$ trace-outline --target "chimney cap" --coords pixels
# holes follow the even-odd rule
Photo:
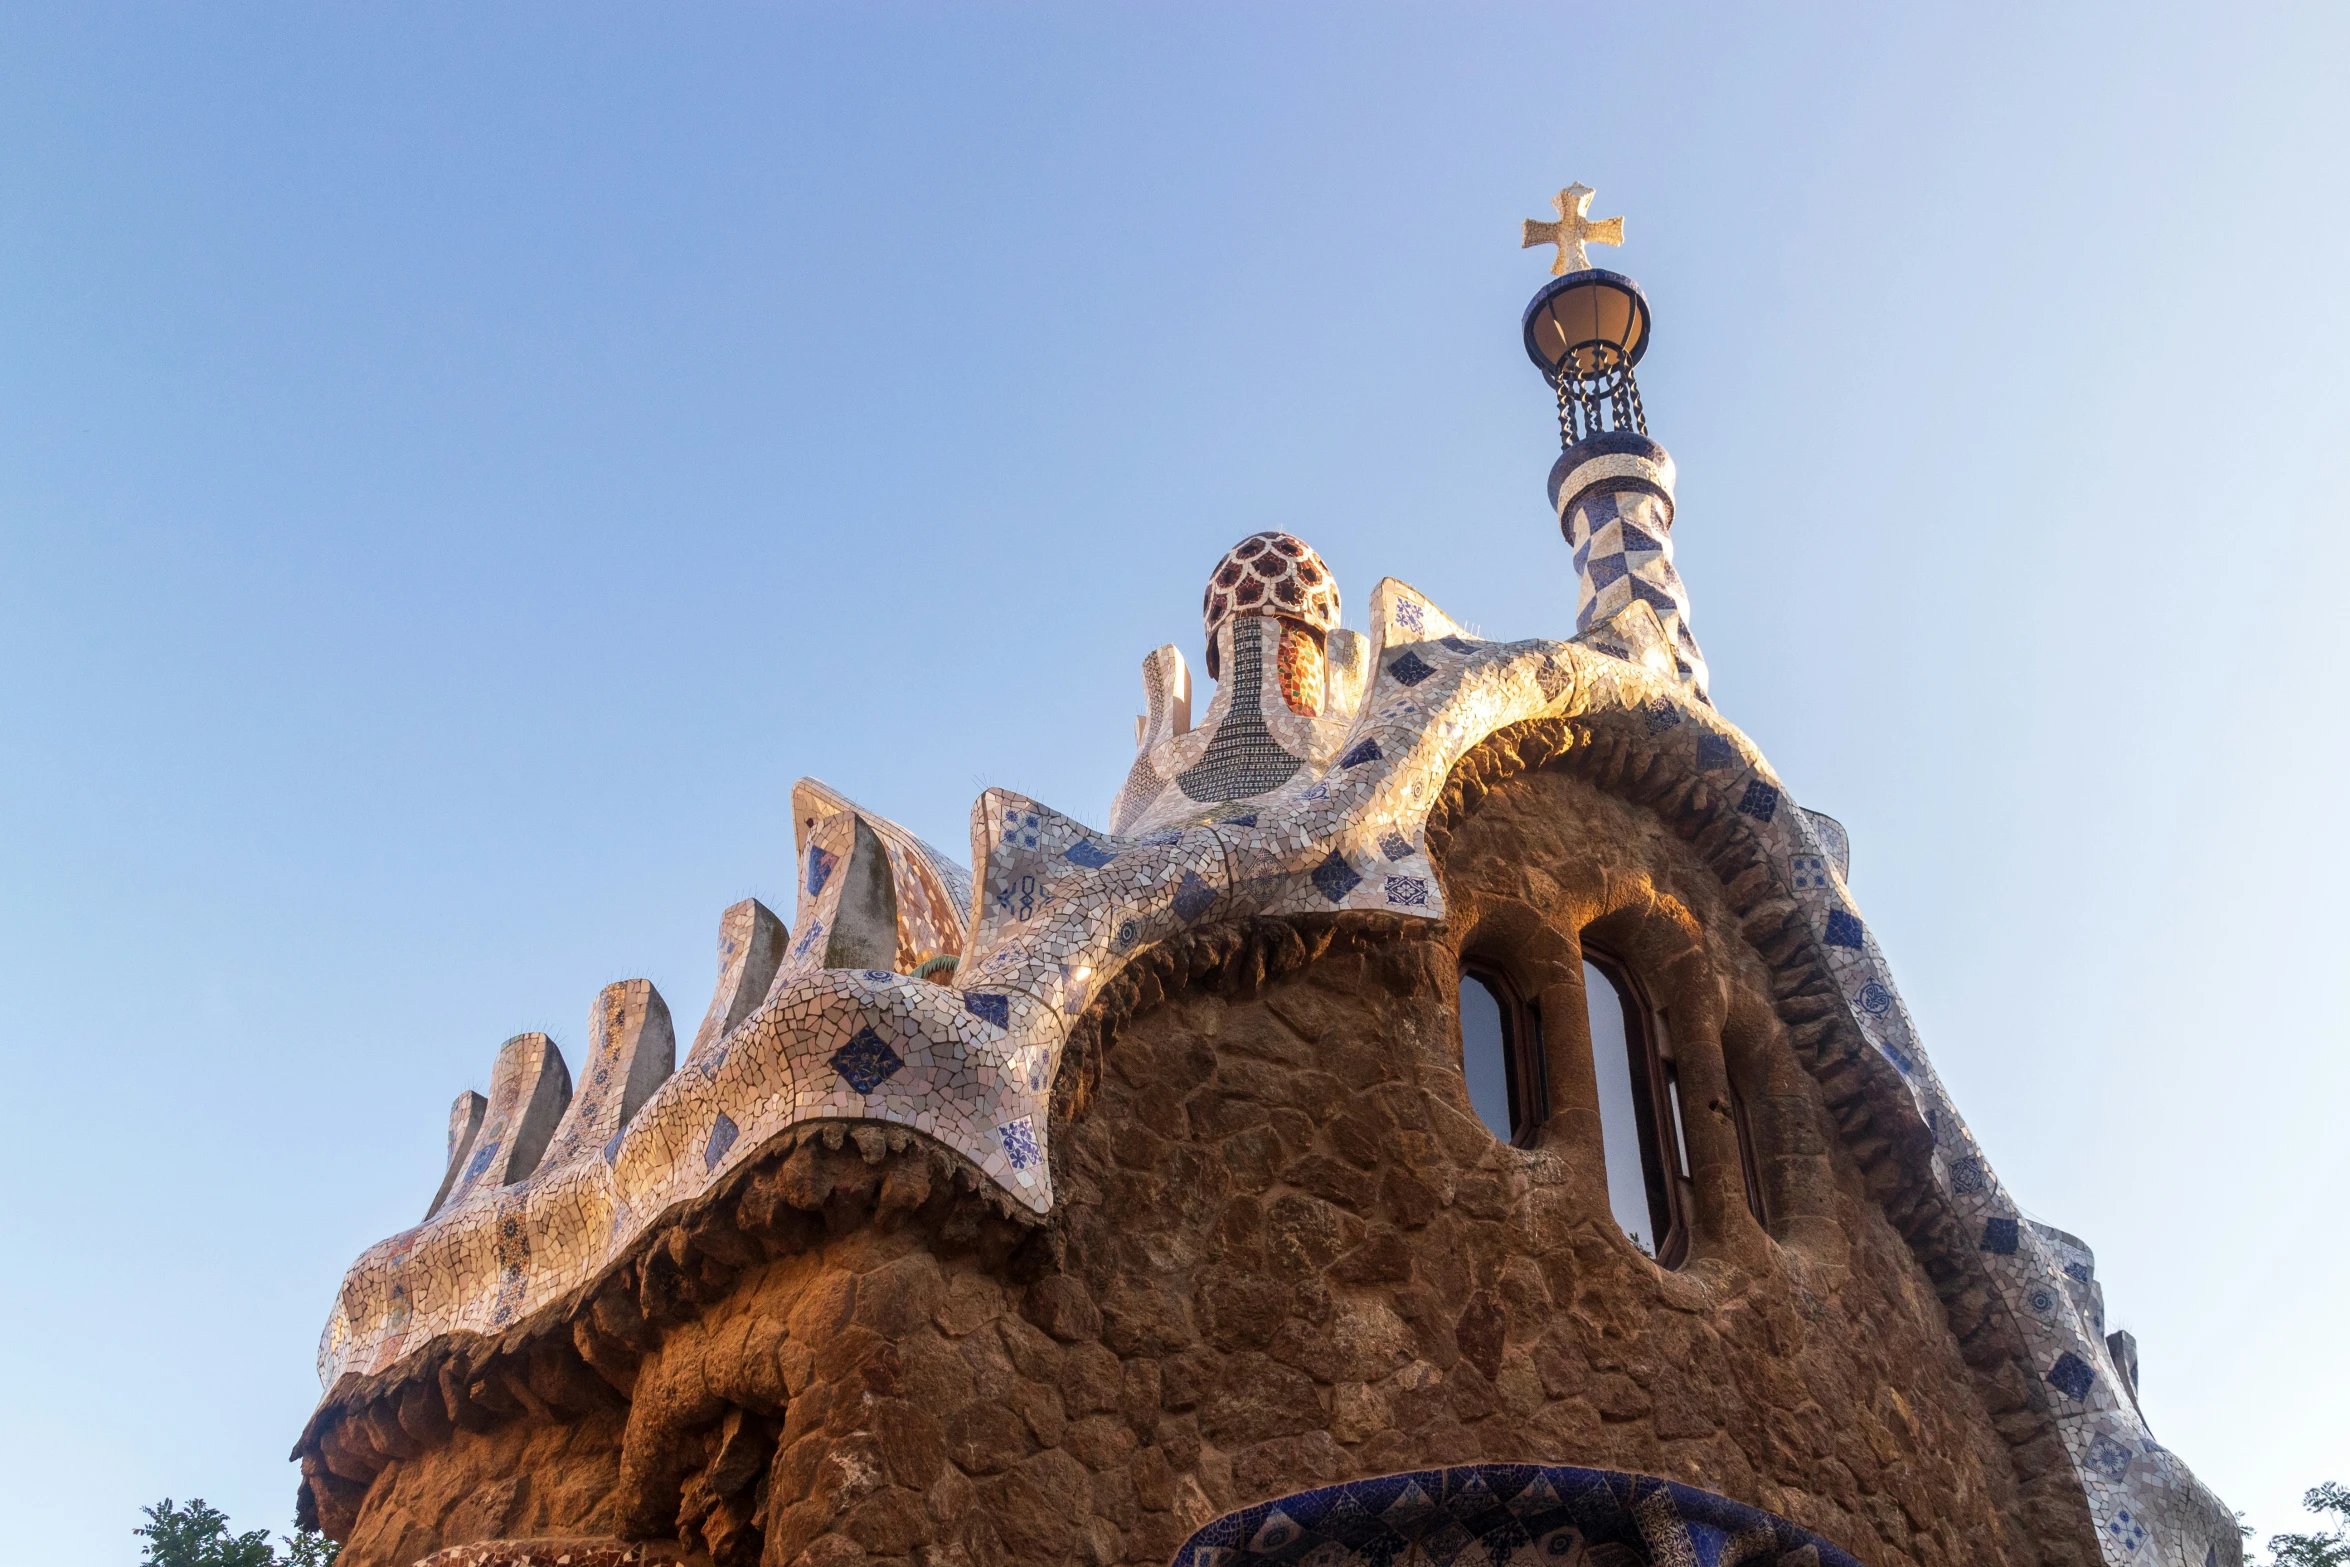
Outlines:
[[[1545,285],[1530,302],[1523,319],[1524,343],[1529,356],[1549,381],[1555,382],[1563,362],[1573,357],[1576,372],[1587,375],[1618,365],[1635,365],[1644,354],[1650,339],[1650,310],[1643,291],[1632,278],[1604,269],[1593,268],[1569,273]]]

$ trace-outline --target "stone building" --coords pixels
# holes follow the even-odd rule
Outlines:
[[[1937,1078],[1847,883],[1843,830],[1795,802],[1751,741],[1715,712],[1672,547],[1674,466],[1647,431],[1634,374],[1650,325],[1638,286],[1585,262],[1587,189],[1559,197],[1559,272],[1526,313],[1526,346],[1558,394],[1564,448],[1549,485],[1580,588],[1573,635],[1491,642],[1391,578],[1350,631],[1328,565],[1289,534],[1252,535],[1216,565],[1202,606],[1214,696],[1196,722],[1184,651],[1148,654],[1136,757],[1102,831],[1000,788],[973,807],[971,868],[811,780],[792,791],[800,886],[793,927],[754,901],[723,914],[717,991],[681,1061],[665,1000],[641,979],[602,992],[577,1080],[544,1034],[513,1038],[450,1116],[448,1171],[422,1223],[366,1252],[340,1290],[319,1353],[325,1396],[300,1438],[301,1515],[345,1543],[345,1564],[673,1561],[773,1567],[1346,1564],[2238,1564],[2232,1516],[2150,1432],[2137,1410],[2135,1346],[2107,1330],[2088,1247],[2022,1218]]]

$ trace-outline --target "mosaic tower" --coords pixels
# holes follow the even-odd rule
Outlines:
[[[1634,369],[1650,345],[1651,313],[1643,290],[1629,277],[1586,265],[1583,242],[1622,243],[1622,219],[1595,224],[1581,218],[1593,192],[1579,184],[1559,194],[1559,223],[1526,222],[1524,244],[1559,244],[1558,276],[1536,294],[1524,314],[1523,335],[1527,353],[1556,391],[1563,450],[1549,478],[1549,499],[1572,552],[1578,579],[1576,636],[1586,644],[1654,668],[1708,701],[1708,671],[1692,632],[1686,588],[1673,562],[1674,464],[1665,449],[1650,437]]]
[[[1213,565],[1201,607],[1213,697],[1195,725],[1184,649],[1146,654],[1135,755],[1103,831],[1004,788],[974,803],[969,866],[809,778],[790,790],[798,900],[791,925],[753,899],[722,913],[715,992],[681,1062],[668,1004],[641,978],[598,995],[577,1079],[546,1033],[517,1035],[450,1112],[446,1168],[422,1221],[367,1250],[338,1290],[317,1354],[324,1395],[299,1439],[300,1516],[344,1542],[344,1567],[691,1564],[695,1567],[1404,1567],[1975,1567],[2241,1567],[2233,1516],[2150,1431],[2138,1407],[2139,1346],[2109,1329],[2089,1247],[2022,1215],[1938,1077],[1856,901],[1843,829],[1797,803],[1753,743],[1714,711],[1671,549],[1673,474],[1633,380],[1651,324],[1637,284],[1588,265],[1584,244],[1623,240],[1577,184],[1525,238],[1560,248],[1523,335],[1559,400],[1563,449],[1550,489],[1580,580],[1572,635],[1485,640],[1400,580],[1380,580],[1349,630],[1328,563],[1290,533],[1252,533]]]

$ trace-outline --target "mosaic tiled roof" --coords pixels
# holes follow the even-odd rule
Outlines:
[[[1840,993],[1840,1014],[1896,1089],[1905,1124],[1884,1133],[1918,1152],[1919,1175],[1980,1239],[1979,1267],[2030,1346],[2045,1403],[2115,1562],[2202,1565],[2233,1519],[2147,1429],[2108,1343],[2085,1249],[2020,1220],[1934,1071],[1875,940],[1844,883],[1842,829],[1798,806],[1758,752],[1694,691],[1672,633],[1644,599],[1572,641],[1473,638],[1410,586],[1388,578],[1371,596],[1367,637],[1332,649],[1358,661],[1316,717],[1291,713],[1264,676],[1277,622],[1230,616],[1216,632],[1233,670],[1196,729],[1173,721],[1181,656],[1164,647],[1145,662],[1152,702],[1136,766],[1104,832],[1009,790],[988,789],[971,812],[972,870],[811,780],[793,791],[800,874],[795,933],[755,902],[735,906],[721,923],[721,982],[685,1062],[675,1070],[667,1010],[641,980],[606,992],[577,1094],[551,1041],[524,1035],[502,1051],[489,1102],[452,1116],[450,1180],[426,1222],[368,1249],[346,1276],[318,1351],[324,1386],[391,1370],[444,1335],[525,1326],[615,1265],[633,1243],[806,1123],[869,1123],[952,1150],[1015,1212],[1041,1217],[1055,1204],[1048,1105],[1065,1042],[1103,986],[1139,955],[1179,932],[1234,917],[1351,913],[1440,921],[1445,893],[1426,849],[1430,816],[1457,762],[1511,726],[1561,718],[1636,734],[1677,788],[1721,803],[1720,819],[1766,862]]]

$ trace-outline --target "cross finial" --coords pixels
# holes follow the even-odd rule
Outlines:
[[[1558,215],[1557,221],[1524,220],[1522,249],[1546,243],[1559,247],[1551,272],[1554,277],[1591,267],[1585,248],[1587,242],[1620,246],[1623,242],[1623,218],[1588,219],[1587,208],[1595,192],[1578,181],[1558,193],[1553,202]]]

